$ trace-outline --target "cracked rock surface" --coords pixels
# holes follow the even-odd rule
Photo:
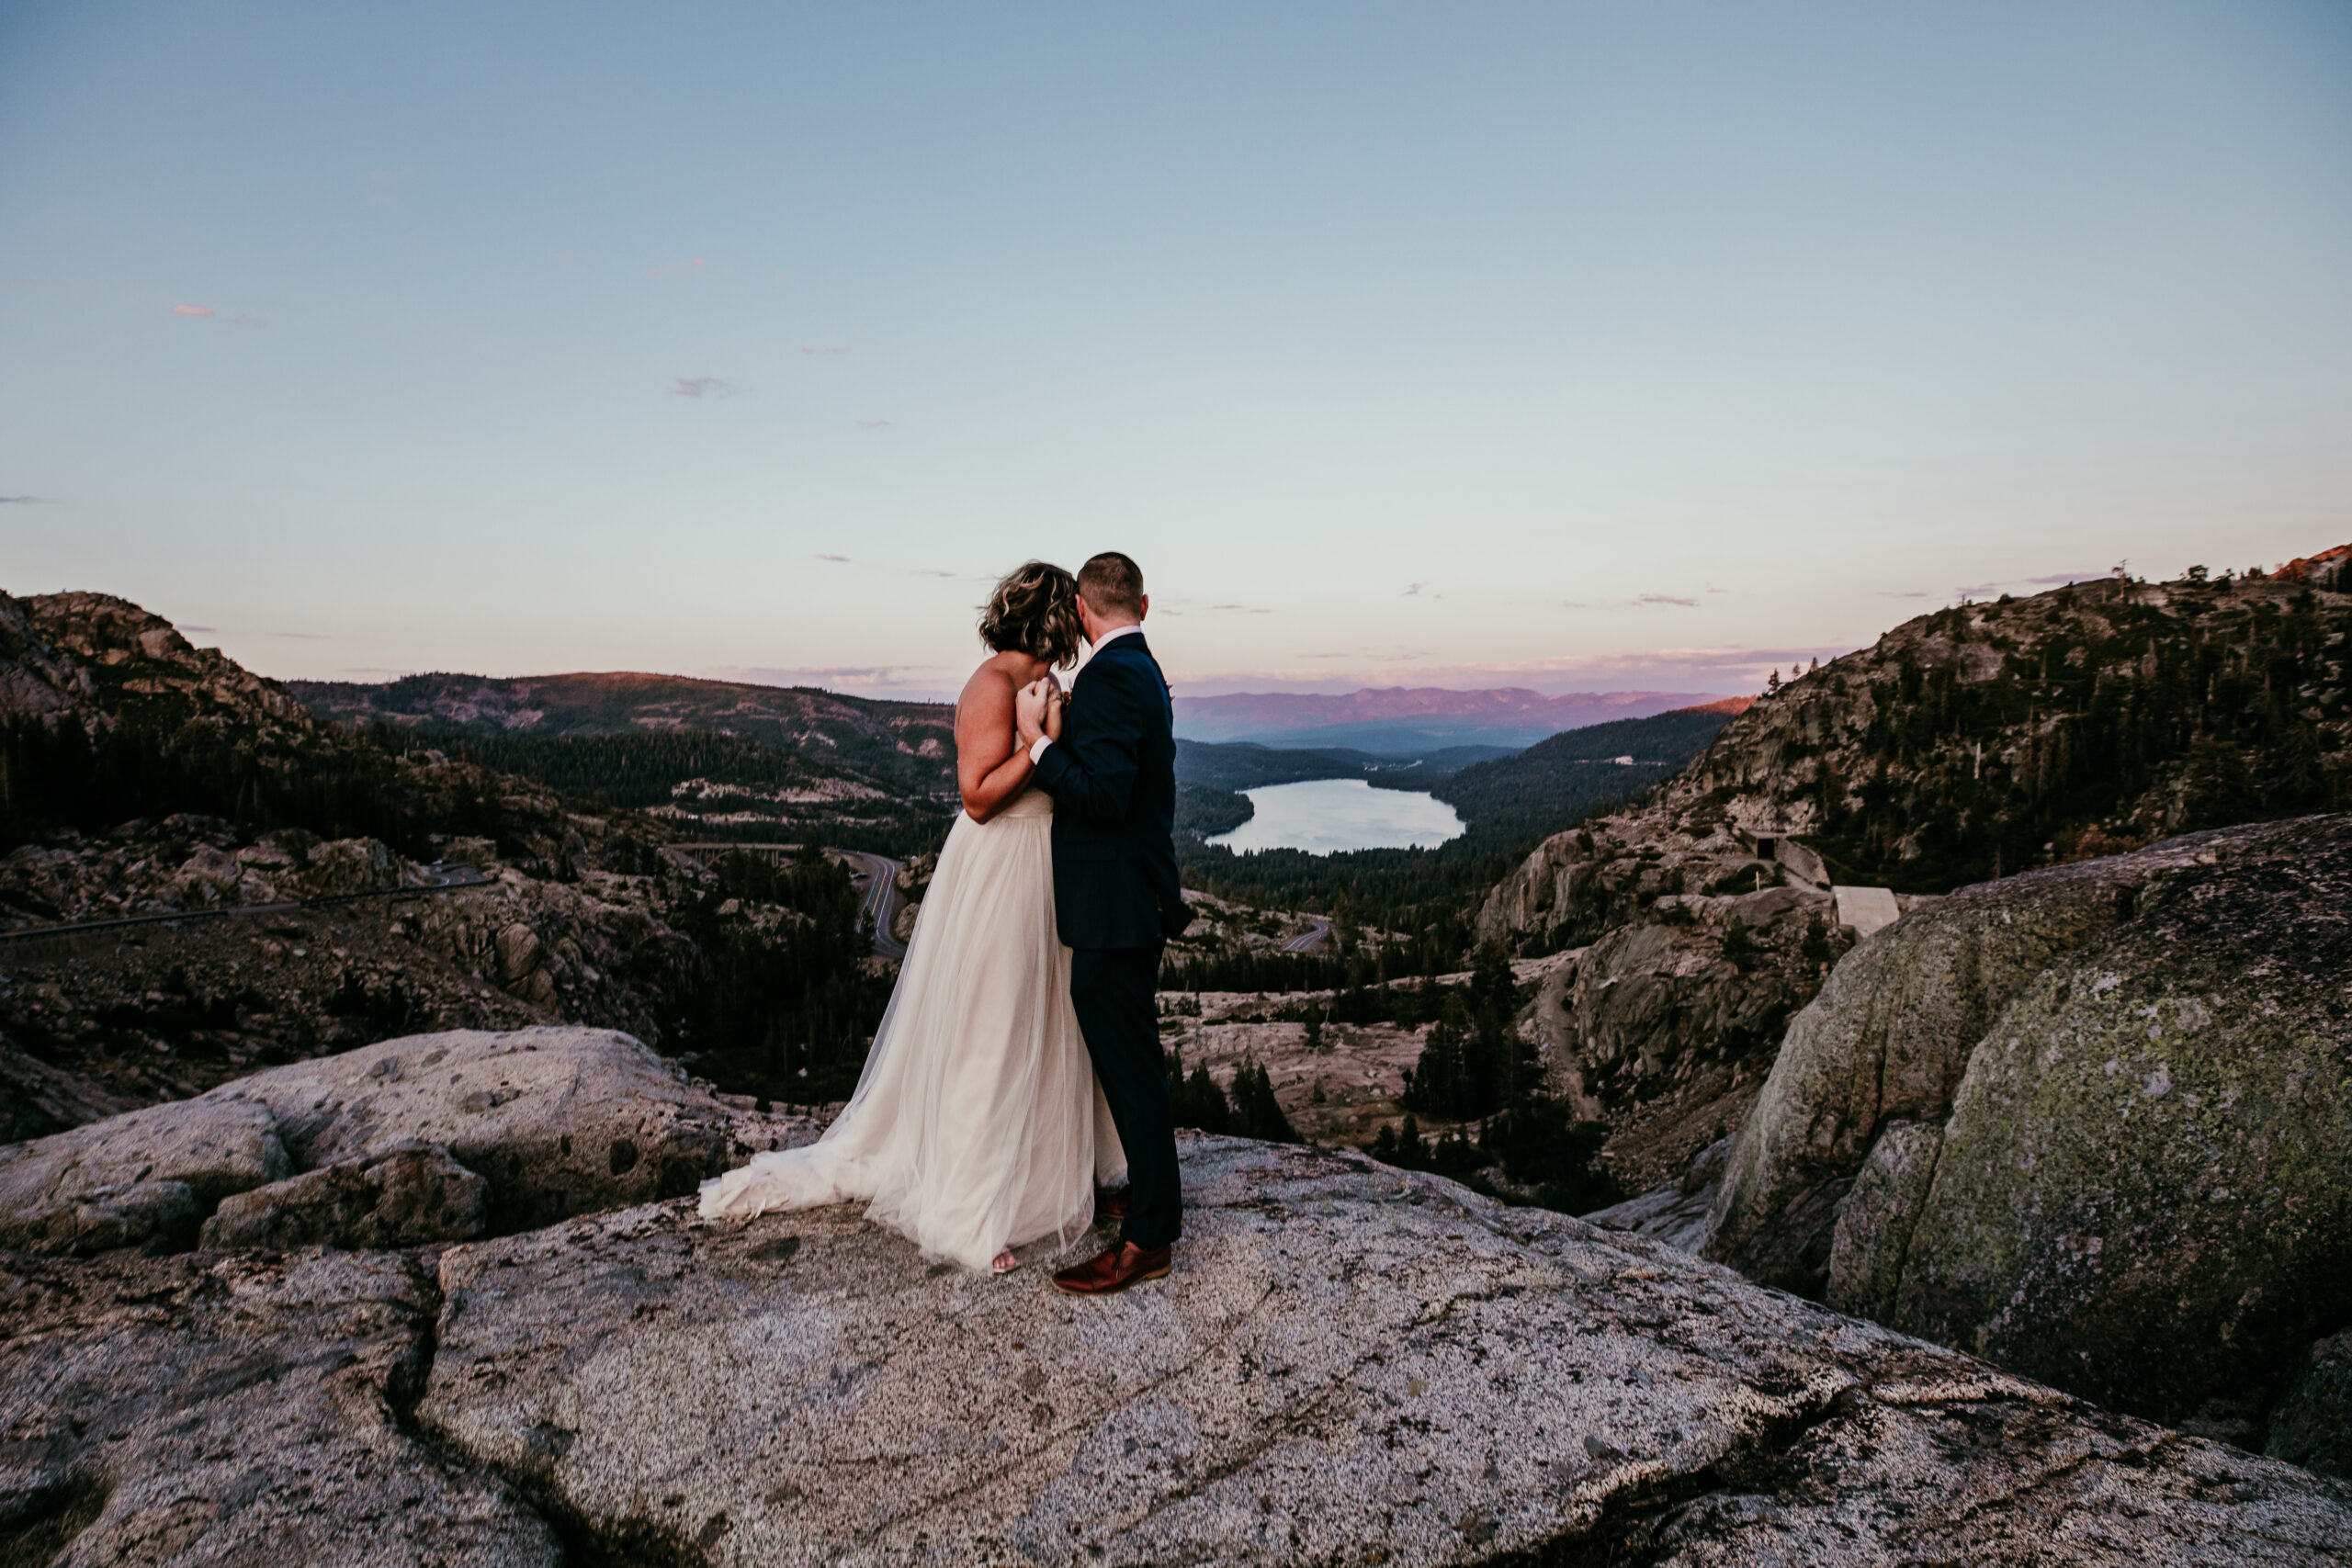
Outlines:
[[[404,1408],[428,1362],[436,1298],[427,1260],[405,1255],[310,1252],[67,1261],[0,1255],[0,1562],[151,1564],[483,1565],[487,1568],[550,1568],[565,1560],[548,1524],[496,1481],[435,1454],[406,1427]]]
[[[1899,1562],[2322,1564],[2352,1555],[2352,1489],[2289,1466],[2105,1412],[1966,1358],[1753,1285],[1724,1269],[1543,1211],[1505,1208],[1445,1181],[1329,1152],[1195,1136],[1183,1142],[1189,1227],[1170,1279],[1101,1302],[1054,1294],[1038,1261],[1002,1280],[923,1265],[910,1246],[843,1207],[706,1225],[684,1201],[640,1206],[443,1253],[437,1350],[415,1412],[420,1429],[525,1496],[568,1534],[630,1562],[705,1563],[1489,1562],[1858,1564]]]

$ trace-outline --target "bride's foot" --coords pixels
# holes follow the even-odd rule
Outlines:
[[[1012,1271],[1018,1265],[1012,1250],[1007,1249],[1000,1252],[992,1261],[990,1268],[993,1274],[1001,1275]]]

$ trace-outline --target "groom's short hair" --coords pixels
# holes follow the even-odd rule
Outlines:
[[[1098,615],[1121,615],[1140,618],[1145,588],[1141,570],[1132,558],[1116,551],[1097,554],[1085,562],[1077,576],[1079,592]]]

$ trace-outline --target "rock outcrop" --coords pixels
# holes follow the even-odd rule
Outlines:
[[[2239,832],[2194,836],[2133,853],[2044,870],[1964,889],[1873,935],[1839,962],[1815,998],[1792,1020],[1757,1105],[1739,1131],[1711,1226],[1708,1254],[1765,1282],[1816,1297],[1825,1290],[1835,1209],[1885,1126],[1899,1120],[1941,1126],[1972,1052],[2002,1010],[2060,957],[2131,916],[2145,884],[2217,852],[2206,840],[2243,839]]]
[[[1739,947],[1776,953],[1784,941],[1729,938],[1720,916],[1671,937],[1648,931],[1692,906],[1783,878],[1897,888],[1905,913],[1942,891],[2038,866],[2110,855],[2186,830],[2352,806],[2351,588],[2327,555],[2274,577],[2211,581],[2201,570],[2167,584],[2107,578],[2018,600],[1951,607],[1894,627],[1875,644],[1781,683],[1726,726],[1699,760],[1635,805],[1546,839],[1487,895],[1476,921],[1480,934],[1532,953],[1582,948],[1594,954],[1675,946],[1655,1019],[1624,1008],[1617,1058],[1650,1067],[1619,1105],[1590,1096],[1578,1110],[1611,1124],[1608,1156],[1634,1182],[1660,1180],[1713,1134],[1709,1123],[1745,1110],[1734,1082],[1695,1095],[1683,1077],[1706,1072],[1709,1054],[1690,1054],[1679,1036],[1723,1022],[1720,1038],[1738,1046],[1762,1027],[1765,1057],[1780,1039],[1770,1027],[1813,998],[1823,965],[1770,965],[1726,990],[1710,976]],[[1567,1059],[1555,1071],[1555,1090],[1576,1100],[1589,1065]],[[1596,1017],[1552,1032],[1573,1054]],[[1818,1276],[1823,1245],[1784,1261]],[[1664,1121],[1671,1136],[1636,1136],[1639,1124]]]
[[[784,1563],[997,1561],[1080,1563],[1563,1561],[1883,1562],[1887,1560],[2317,1563],[2352,1549],[2352,1494],[2281,1465],[2109,1416],[1959,1356],[1826,1313],[1646,1243],[1611,1244],[1573,1219],[1481,1200],[1453,1184],[1325,1152],[1188,1138],[1189,1233],[1170,1281],[1105,1302],[1069,1302],[1030,1273],[998,1281],[922,1266],[910,1247],[840,1209],[705,1226],[682,1203],[636,1209],[444,1254],[438,1350],[415,1415],[447,1450],[474,1458],[575,1530],[657,1561]]]
[[[1730,895],[1666,895],[1657,899],[1644,920],[1614,928],[1546,974],[1535,1000],[1533,1020],[1550,1089],[1584,1119],[1607,1122],[1614,1129],[1604,1156],[1617,1179],[1638,1190],[1680,1171],[1695,1153],[1737,1127],[1769,1067],[1789,1016],[1808,1000],[1851,935],[1838,930],[1827,893],[1797,883]]]
[[[568,1561],[554,1529],[507,1486],[421,1441],[406,1414],[431,1360],[438,1299],[427,1259],[402,1254],[305,1251],[69,1261],[0,1256],[0,1560],[12,1564],[325,1563],[405,1568],[429,1563],[551,1568]]]
[[[2352,1321],[2352,819],[2335,816],[2191,835],[2133,854],[1975,887],[1880,933],[1849,957],[1796,1025],[1736,1146],[1704,1252],[1784,1284],[1826,1286],[1831,1303],[1937,1339],[2113,1406],[2257,1444],[2267,1408],[2301,1370],[2309,1344]]]
[[[1002,1280],[931,1265],[851,1205],[707,1224],[682,1195],[441,1248],[288,1249],[293,1229],[345,1204],[379,1242],[405,1239],[392,1194],[465,1185],[435,1150],[458,1150],[509,1214],[552,1215],[595,1198],[549,1132],[561,1122],[599,1142],[632,1109],[686,1145],[734,1106],[697,1098],[608,1037],[564,1047],[549,1032],[403,1040],[234,1085],[175,1135],[149,1111],[85,1134],[77,1153],[100,1175],[145,1160],[127,1187],[194,1196],[282,1166],[336,1157],[221,1204],[209,1239],[266,1243],[164,1258],[0,1258],[0,1562],[463,1563],[1172,1562],[1802,1562],[1828,1568],[1897,1561],[2321,1565],[2352,1553],[2352,1486],[2094,1407],[1977,1361],[1754,1284],[1669,1248],[1332,1151],[1186,1136],[1187,1234],[1172,1277],[1109,1301],[1059,1297],[1032,1267]],[[661,1146],[601,1151],[610,1180],[662,1162]]]
[[[222,1246],[319,1242],[348,1246],[397,1245],[538,1225],[587,1211],[680,1193],[756,1148],[781,1146],[814,1135],[812,1122],[721,1100],[633,1038],[610,1031],[555,1027],[495,1033],[465,1031],[403,1038],[256,1074],[189,1100],[169,1102],[0,1150],[0,1245],[41,1253],[90,1253],[134,1244],[163,1251],[194,1244],[199,1221]]]

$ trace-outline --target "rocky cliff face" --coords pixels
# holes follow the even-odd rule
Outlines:
[[[1100,1303],[1056,1296],[1032,1267],[998,1280],[932,1266],[848,1206],[706,1226],[684,1198],[610,1210],[498,1237],[389,1249],[221,1247],[188,1255],[0,1258],[0,1550],[8,1561],[689,1563],[1028,1562],[1871,1563],[1895,1561],[2321,1565],[2352,1551],[2352,1491],[2300,1470],[2111,1414],[1968,1359],[1826,1311],[1651,1244],[1613,1242],[1564,1215],[1504,1208],[1446,1181],[1319,1150],[1187,1138],[1188,1233],[1170,1280]],[[482,1118],[463,1156],[514,1208],[550,1215],[582,1198],[559,1139],[642,1117],[649,1089],[666,1124],[720,1129],[733,1113],[610,1042],[565,1044],[545,1034],[398,1041],[216,1100],[210,1147],[391,1157]],[[224,1157],[163,1142],[143,1117],[81,1134],[92,1168],[153,1159],[127,1186],[197,1186]],[[522,1097],[476,1111],[465,1101],[530,1062]],[[567,1077],[568,1051],[609,1066]],[[543,1176],[570,1197],[532,1198]]]
[[[1548,840],[1487,896],[1478,931],[1528,952],[1577,951],[1577,964],[1537,1004],[1555,1089],[1613,1128],[1608,1156],[1631,1184],[1668,1179],[1680,1160],[1739,1121],[1779,1043],[1781,1027],[1813,998],[1850,932],[1810,933],[1821,902],[1783,864],[1758,861],[1757,839],[1796,837],[1823,858],[1815,879],[1898,886],[1906,910],[1961,883],[2129,850],[2160,834],[2352,802],[2352,705],[2346,684],[2352,595],[2342,591],[2340,550],[2267,579],[2151,583],[2103,579],[2018,601],[1962,606],[1905,623],[1871,647],[1783,683],[1727,725],[1703,756],[1643,802]],[[1762,1276],[1818,1288],[1827,1260],[1826,1208],[1776,1238],[1730,1241]],[[1795,901],[1773,914],[1740,916],[1730,899],[1785,883]]]
[[[1732,874],[1745,829],[1799,835],[1828,856],[1833,879],[1930,892],[2188,829],[2352,803],[2352,691],[2347,690],[2352,599],[2332,570],[2230,582],[2099,580],[2017,601],[1960,606],[1905,623],[1871,646],[1780,685],[1727,725],[1704,754],[1643,807],[1551,839],[1489,895],[1479,918],[1482,932],[1549,946],[1572,945],[1634,918],[1650,898]]]
[[[277,685],[187,641],[159,617],[106,594],[0,598],[0,1078],[24,1090],[0,1106],[0,1134],[35,1137],[129,1105],[194,1095],[262,1066],[422,1030],[579,1021],[689,1048],[721,960],[747,971],[785,940],[785,912],[757,898],[722,899],[710,868],[659,850],[673,830],[634,812],[579,812],[542,785],[319,721]],[[253,915],[65,934],[76,923],[225,911]],[[486,879],[462,890],[427,893],[439,861],[479,868]]]
[[[2113,1405],[2255,1443],[2316,1341],[2352,1322],[2352,818],[2329,817],[2189,835],[2135,853],[1976,886],[1877,934],[1849,956],[1795,1024],[1733,1153],[1704,1251],[1766,1280],[1827,1293],[1832,1303],[1973,1351]]]

